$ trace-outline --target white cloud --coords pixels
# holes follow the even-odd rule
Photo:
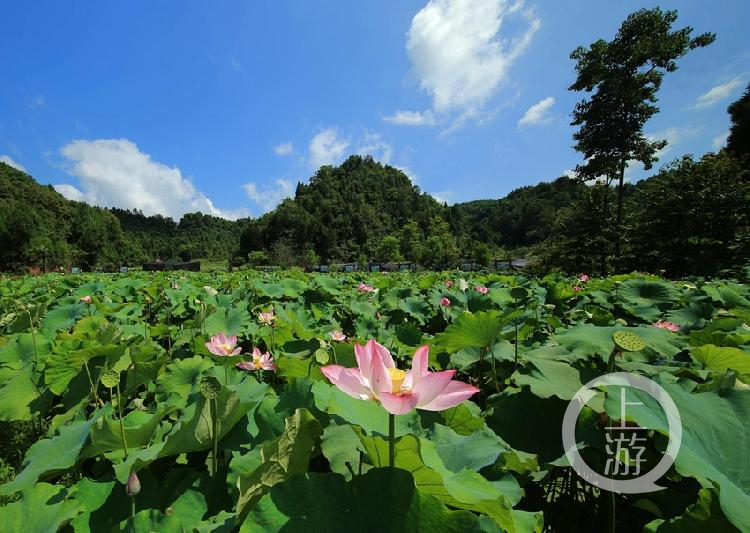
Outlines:
[[[417,185],[419,181],[419,176],[415,173],[408,167],[403,165],[395,167],[406,175],[409,179],[413,185]]]
[[[549,111],[555,103],[555,97],[549,96],[538,102],[527,109],[523,116],[518,122],[519,126],[547,124],[554,119],[548,114]]]
[[[531,9],[525,7],[522,0],[432,0],[413,17],[406,47],[412,63],[413,71],[421,86],[433,99],[433,110],[438,113],[458,112],[465,115],[476,117],[488,100],[508,77],[509,69],[527,48],[533,36],[540,27],[540,22]],[[515,32],[505,29],[509,24],[521,29]]]
[[[27,171],[23,165],[22,165],[11,158],[11,156],[7,155],[3,155],[1,156],[0,157],[0,162],[2,162],[14,168],[23,172],[27,172]]]
[[[384,121],[395,125],[416,126],[432,126],[436,124],[435,118],[431,110],[419,111],[398,110],[394,115],[383,117]]]
[[[242,186],[248,198],[261,207],[264,213],[270,211],[275,207],[284,199],[293,196],[294,192],[294,188],[291,181],[282,179],[277,179],[274,186],[270,187],[266,187],[260,190],[255,182],[246,183]]]
[[[713,140],[712,145],[713,149],[717,151],[726,146],[727,141],[730,134],[729,129],[723,133],[717,136]]]
[[[55,190],[66,198],[70,200],[82,202],[86,202],[86,195],[76,187],[70,184],[54,184],[53,187]]]
[[[338,128],[330,127],[322,130],[311,139],[309,147],[310,154],[309,159],[310,166],[316,169],[323,165],[338,163],[350,144],[349,140],[339,136]]]
[[[371,155],[376,160],[386,164],[390,163],[393,150],[392,146],[387,142],[377,133],[365,132],[361,140],[361,145],[356,151],[357,154],[364,155]]]
[[[283,156],[290,155],[293,151],[293,142],[287,142],[274,146],[274,152],[278,155]]]
[[[722,84],[716,85],[707,92],[699,96],[696,102],[693,106],[694,110],[711,106],[729,97],[734,90],[744,85],[744,80],[740,76]]]
[[[147,215],[160,214],[177,219],[187,212],[200,212],[231,219],[247,215],[246,210],[226,211],[218,209],[209,198],[195,188],[193,184],[183,176],[179,168],[168,166],[153,160],[148,154],[141,152],[134,143],[126,139],[102,139],[94,141],[74,140],[59,151],[68,161],[68,172],[79,179],[81,190],[69,184],[58,184],[53,187],[68,198],[106,207],[135,208]]]
[[[656,152],[657,161],[654,168],[659,164],[663,164],[667,155],[674,148],[686,140],[694,136],[701,131],[702,127],[697,127],[689,126],[675,126],[654,132],[643,134],[649,141],[664,140],[668,142],[667,146]],[[654,173],[653,168],[651,171],[646,171],[643,165],[639,162],[631,160],[625,170],[625,181],[633,182],[645,176],[647,172]]]

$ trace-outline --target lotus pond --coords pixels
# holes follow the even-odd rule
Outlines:
[[[319,274],[242,272],[225,273],[133,273],[126,275],[58,275],[0,279],[0,448],[2,452],[0,526],[3,532],[223,531],[410,531],[750,531],[750,289],[732,280],[667,281],[653,276],[629,275],[600,279],[464,273]],[[562,420],[569,401],[585,383],[610,371],[631,372],[654,380],[673,398],[682,420],[682,443],[673,465],[658,483],[665,489],[644,494],[614,494],[585,483],[570,467],[561,439]],[[651,466],[660,460],[668,442],[666,422],[657,404],[644,399],[621,420],[619,394],[604,386],[578,415],[575,438],[585,463],[602,472],[607,458],[606,421],[621,421],[647,428],[644,461]]]

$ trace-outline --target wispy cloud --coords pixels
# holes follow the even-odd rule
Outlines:
[[[390,163],[393,151],[392,145],[384,140],[380,134],[369,132],[365,132],[360,142],[359,148],[357,148],[356,153],[362,155],[370,155],[376,160],[386,164]]]
[[[14,168],[23,172],[27,172],[26,168],[22,165],[14,160],[10,155],[0,155],[0,162],[4,163]]]
[[[713,149],[717,151],[726,146],[727,141],[730,134],[729,129],[723,133],[717,136],[713,140],[712,145]]]
[[[277,155],[284,156],[292,154],[293,150],[293,142],[282,143],[274,146],[273,150]]]
[[[395,125],[414,126],[432,126],[436,124],[434,115],[431,110],[419,111],[397,110],[394,115],[383,117],[384,121]]]
[[[318,132],[311,140],[309,146],[309,163],[312,168],[316,169],[323,165],[338,163],[341,159],[350,144],[350,140],[341,136],[337,127],[328,127]]]
[[[441,191],[434,192],[429,194],[439,202],[449,204],[453,203],[453,199],[455,196],[455,192],[451,190],[445,190]]]
[[[294,187],[290,180],[281,179],[277,179],[272,187],[267,187],[259,188],[255,182],[250,182],[243,185],[243,188],[248,198],[260,207],[263,213],[270,211],[286,198],[293,196]]]
[[[550,110],[555,103],[555,97],[549,96],[536,103],[528,108],[521,119],[517,122],[518,126],[526,126],[547,124],[552,122],[553,118],[549,113]]]
[[[723,100],[729,98],[735,90],[745,85],[745,81],[740,77],[736,77],[736,78],[715,86],[705,93],[699,96],[695,103],[692,107],[695,109],[700,109],[712,106]]]
[[[45,99],[41,94],[36,96],[28,99],[27,102],[27,106],[33,111],[39,111],[48,107]]]
[[[217,208],[207,196],[196,189],[177,167],[170,167],[154,160],[128,139],[101,139],[92,141],[75,140],[61,148],[60,153],[67,161],[68,172],[79,179],[81,189],[69,184],[54,184],[55,189],[68,198],[102,206],[139,209],[147,215],[159,214],[177,218],[188,212],[199,212],[230,219],[247,216],[247,212],[241,209],[228,211]]]
[[[242,66],[238,59],[231,55],[230,60],[230,64],[233,69],[237,71],[238,71],[242,70]]]

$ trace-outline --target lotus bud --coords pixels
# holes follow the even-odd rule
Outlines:
[[[130,475],[126,484],[126,492],[130,497],[134,497],[140,492],[141,488],[140,482],[137,476],[136,472],[132,472]]]

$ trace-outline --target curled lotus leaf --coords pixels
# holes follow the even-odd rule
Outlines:
[[[511,289],[510,294],[513,298],[518,300],[522,300],[528,297],[529,293],[527,289],[523,287],[517,286]]]

